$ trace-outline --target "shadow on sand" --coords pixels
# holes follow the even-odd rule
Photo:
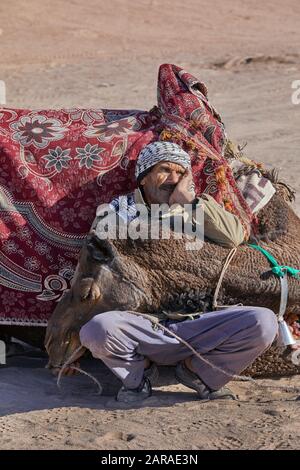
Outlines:
[[[132,406],[119,404],[114,397],[122,384],[99,359],[86,358],[81,361],[81,368],[85,371],[92,374],[100,383],[103,388],[102,394],[98,395],[98,388],[91,378],[81,374],[71,377],[62,377],[60,390],[57,386],[56,379],[45,367],[47,363],[47,355],[42,353],[33,357],[24,355],[9,358],[5,366],[0,366],[0,394],[1,398],[0,409],[0,416],[37,410],[67,407],[86,407],[96,409],[105,409],[136,408]],[[172,406],[176,403],[188,401],[197,399],[195,393],[185,392],[173,390],[165,390],[166,386],[177,384],[174,374],[174,367],[159,367],[160,375],[159,383],[155,388],[152,396],[139,406],[156,407]]]

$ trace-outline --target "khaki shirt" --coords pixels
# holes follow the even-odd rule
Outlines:
[[[197,205],[201,205],[204,213],[204,237],[224,247],[234,247],[243,243],[245,237],[243,227],[237,216],[227,211],[219,204],[215,200],[211,195],[203,194],[198,200]],[[99,206],[96,213],[96,217],[91,228],[97,231],[96,227],[100,219],[103,224],[107,216],[115,211],[114,207],[109,204]],[[163,213],[162,217],[171,217],[177,215],[181,215],[185,218],[186,214],[184,208],[178,204],[174,205]],[[146,205],[141,192],[140,189],[136,189],[134,193],[134,200],[136,204],[141,204]],[[194,219],[192,219],[194,223],[198,222]]]
[[[232,247],[237,246],[244,242],[245,238],[245,235],[243,227],[237,216],[227,211],[219,204],[215,200],[212,196],[203,194],[199,200],[204,204],[204,233],[207,238],[224,247]]]

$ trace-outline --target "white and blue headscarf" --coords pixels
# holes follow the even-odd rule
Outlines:
[[[189,154],[183,150],[180,146],[174,143],[162,141],[158,141],[149,144],[143,148],[138,157],[135,170],[135,175],[138,182],[147,174],[150,169],[158,163],[165,161],[175,163],[181,166],[186,169],[191,169],[191,163]]]

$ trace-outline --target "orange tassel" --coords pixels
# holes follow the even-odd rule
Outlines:
[[[226,182],[226,175],[225,170],[223,166],[220,166],[215,172],[216,179],[218,183],[222,183],[221,184]]]

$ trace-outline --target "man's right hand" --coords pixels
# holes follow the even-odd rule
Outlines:
[[[170,197],[169,201],[169,205],[171,206],[176,203],[182,205],[192,203],[195,198],[195,187],[191,170],[186,170],[180,181],[177,184],[173,192]]]

